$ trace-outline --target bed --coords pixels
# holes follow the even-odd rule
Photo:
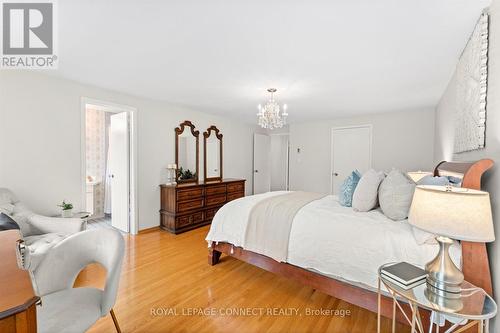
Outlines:
[[[416,238],[411,226],[405,221],[396,222],[389,219],[378,209],[365,213],[354,212],[351,208],[340,206],[335,196],[324,196],[305,205],[296,213],[290,230],[286,256],[263,255],[260,249],[256,251],[243,235],[247,227],[250,212],[259,202],[286,195],[286,192],[271,192],[235,200],[222,207],[214,218],[207,239],[209,243],[209,264],[216,265],[223,253],[277,274],[286,276],[330,295],[374,312],[377,312],[377,270],[380,265],[387,262],[406,261],[422,265],[431,260],[437,252],[437,245],[424,242],[421,234]],[[485,243],[471,243],[463,242],[454,244],[451,250],[452,259],[461,267],[467,280],[491,293],[491,279]],[[442,162],[435,167],[434,175],[451,175],[462,179],[462,187],[480,189],[481,175],[494,164],[490,159],[467,163]],[[382,315],[389,317],[392,315],[392,304],[389,298],[382,297]],[[401,313],[399,320],[404,323]]]

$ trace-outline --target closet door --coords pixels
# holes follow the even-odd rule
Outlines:
[[[268,135],[260,134],[254,134],[254,156],[253,167],[254,165],[253,174],[253,193],[256,194],[267,192],[269,192],[271,187],[271,170],[270,147],[270,138]]]
[[[356,169],[363,173],[371,168],[372,134],[372,125],[359,126],[336,128],[332,128],[332,150],[331,154],[332,158],[331,164],[332,176],[332,194],[337,194],[340,186],[345,179],[352,171]]]

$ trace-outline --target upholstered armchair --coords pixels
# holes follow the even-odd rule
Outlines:
[[[20,201],[17,198],[9,189],[4,188],[0,188],[0,212],[10,216],[19,226],[26,247],[29,253],[24,263],[24,269],[33,270],[48,250],[68,236],[86,229],[86,221],[79,218],[65,218],[49,217],[38,215],[33,212]]]
[[[41,297],[41,304],[37,309],[37,319],[39,332],[55,333],[62,332],[84,332],[88,329],[100,318],[110,313],[116,328],[117,332],[121,332],[112,308],[116,300],[125,249],[125,243],[122,235],[115,229],[92,229],[69,236],[52,248],[44,257],[32,274],[36,294]],[[73,288],[76,278],[81,270],[90,263],[99,263],[106,269],[106,282],[103,290],[91,287],[83,287]]]

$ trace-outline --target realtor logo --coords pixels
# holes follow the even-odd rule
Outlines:
[[[56,68],[57,62],[57,57],[54,53],[54,34],[55,28],[54,2],[2,2],[2,25],[3,29],[2,38],[2,54],[1,65],[2,69],[17,69],[21,68],[26,69],[41,69],[45,68],[52,69]]]

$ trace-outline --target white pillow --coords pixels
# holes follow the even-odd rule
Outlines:
[[[380,184],[385,177],[383,172],[378,172],[372,169],[371,169],[362,175],[362,176],[355,190],[353,195],[352,206],[355,211],[363,212],[367,212],[373,209],[377,206],[378,193],[378,189]]]
[[[379,189],[379,201],[382,212],[389,218],[393,220],[398,221],[406,219],[410,208],[416,184],[404,175],[401,171],[393,169],[382,182]]]

